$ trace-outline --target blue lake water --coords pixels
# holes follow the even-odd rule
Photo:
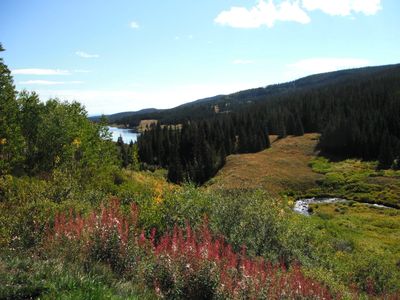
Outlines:
[[[124,142],[124,143],[129,144],[132,140],[134,143],[137,139],[137,133],[131,131],[131,129],[125,129],[114,127],[109,126],[108,128],[110,132],[111,134],[112,132],[112,140],[116,142],[121,135]]]

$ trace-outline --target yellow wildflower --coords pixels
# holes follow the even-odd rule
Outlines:
[[[74,147],[79,147],[81,144],[81,140],[79,138],[75,138],[72,143],[72,145],[76,146]]]
[[[2,138],[1,140],[0,138],[0,145],[5,145],[7,143],[7,139],[6,138]]]
[[[163,200],[162,196],[163,192],[162,185],[160,183],[156,183],[155,186],[154,191],[155,189],[155,197],[154,199],[157,204],[160,204]]]

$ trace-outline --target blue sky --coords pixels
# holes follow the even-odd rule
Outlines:
[[[200,1],[180,0],[158,1],[110,0],[0,0],[0,41],[7,51],[2,53],[6,63],[12,71],[17,89],[37,90],[43,101],[53,96],[65,100],[77,100],[83,103],[90,114],[111,113],[152,107],[167,108],[204,97],[227,93],[286,81],[310,74],[345,68],[396,63],[400,63],[400,0],[204,0]]]

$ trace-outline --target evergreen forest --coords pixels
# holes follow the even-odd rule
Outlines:
[[[191,181],[201,184],[212,177],[224,164],[226,154],[257,152],[268,147],[270,143],[267,135],[276,135],[280,138],[290,135],[300,136],[306,133],[319,132],[321,136],[318,148],[327,155],[344,158],[358,158],[366,160],[378,160],[380,168],[391,168],[398,169],[400,165],[400,65],[384,67],[368,68],[352,71],[346,71],[317,75],[286,84],[242,92],[224,97],[229,102],[221,103],[216,100],[201,101],[201,107],[196,102],[183,106],[190,107],[190,114],[182,115],[182,107],[175,108],[176,115],[171,111],[167,114],[158,116],[160,120],[158,125],[145,132],[139,137],[138,144],[140,159],[147,164],[168,168],[169,172],[168,178],[173,182]],[[224,111],[214,112],[215,104],[230,108]],[[168,129],[170,124],[182,124],[182,130]],[[122,123],[127,122],[126,117],[118,122]],[[161,126],[167,119],[170,123]],[[208,113],[204,108],[209,107]]]

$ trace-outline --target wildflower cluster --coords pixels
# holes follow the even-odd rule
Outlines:
[[[308,299],[330,299],[331,295],[325,287],[304,275],[299,264],[287,268],[282,264],[272,264],[260,258],[252,258],[246,255],[245,246],[240,253],[234,251],[231,245],[225,242],[224,237],[214,237],[210,231],[206,220],[198,230],[193,230],[189,223],[183,228],[175,226],[172,232],[157,236],[155,228],[147,236],[144,231],[138,230],[137,222],[138,212],[137,206],[133,204],[130,208],[130,214],[123,214],[119,202],[114,199],[108,207],[103,207],[99,213],[93,213],[84,218],[71,212],[68,216],[61,214],[56,217],[51,238],[53,242],[61,242],[69,244],[75,242],[79,243],[81,252],[93,259],[109,264],[113,270],[133,274],[136,280],[142,280],[143,284],[154,289],[161,298],[181,298],[202,299],[206,298],[237,299],[247,298],[252,299],[278,299],[285,298]]]

